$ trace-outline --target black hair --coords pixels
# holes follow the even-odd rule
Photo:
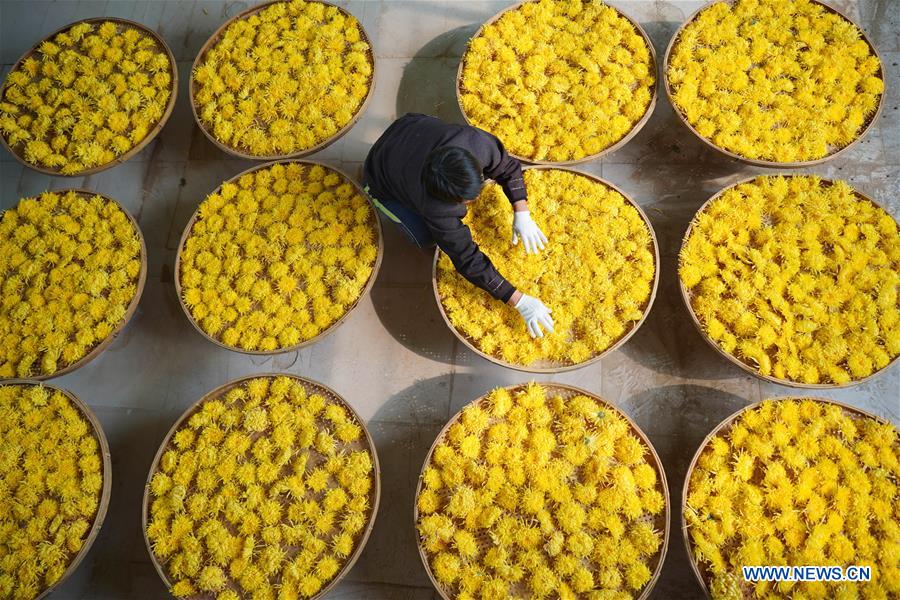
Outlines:
[[[446,202],[460,202],[473,199],[479,195],[483,181],[482,167],[474,155],[462,147],[449,147],[437,148],[428,154],[422,172],[423,183],[428,194]]]

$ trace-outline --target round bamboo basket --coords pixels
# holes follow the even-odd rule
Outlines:
[[[11,147],[4,136],[0,135],[0,142],[20,163],[33,170],[53,176],[70,177],[81,177],[97,173],[113,167],[125,162],[141,151],[145,147],[156,137],[163,128],[174,108],[176,100],[178,87],[178,73],[174,56],[164,39],[156,32],[143,24],[123,18],[113,17],[97,17],[77,21],[69,24],[53,32],[34,45],[17,60],[10,72],[17,70],[22,63],[36,52],[41,43],[48,40],[80,23],[100,23],[109,21],[136,29],[150,36],[156,41],[158,50],[165,52],[169,59],[171,80],[170,85],[170,96],[165,110],[161,118],[142,140],[131,149],[107,163],[90,168],[71,175],[66,175],[57,170],[30,163],[18,152]],[[1,94],[5,92],[6,84],[5,80]]]
[[[354,186],[357,192],[369,204],[377,237],[377,254],[369,280],[354,303],[347,310],[342,317],[315,336],[292,346],[269,351],[255,351],[229,346],[209,335],[202,329],[191,314],[184,302],[181,281],[181,252],[197,218],[199,209],[195,211],[185,228],[180,240],[175,260],[175,286],[180,305],[192,326],[204,337],[222,348],[251,355],[274,355],[297,350],[320,340],[332,332],[345,321],[371,289],[377,277],[383,259],[384,249],[382,226],[376,210],[371,200],[358,183],[341,170],[315,161],[298,159],[272,161],[247,169],[220,184],[214,191],[219,190],[223,184],[235,182],[244,175],[279,164],[297,163],[311,166],[318,165],[337,173]]]
[[[713,0],[693,13],[676,31],[670,40],[664,56],[662,76],[665,92],[674,113],[685,127],[707,146],[724,155],[747,164],[764,167],[789,169],[809,166],[819,164],[832,159],[846,152],[859,143],[866,135],[877,120],[883,109],[885,93],[881,94],[877,108],[867,119],[862,129],[856,138],[844,147],[834,150],[824,157],[806,161],[784,162],[748,158],[728,150],[719,146],[699,133],[688,121],[674,103],[672,90],[669,82],[668,73],[669,59],[671,52],[684,29],[703,11],[712,5],[722,1],[733,4],[735,0]],[[864,30],[842,12],[819,0],[810,0],[811,2],[822,6],[827,10],[840,16],[856,26],[861,33],[861,37],[869,46],[879,61],[881,80],[885,80],[884,64],[875,46],[867,36]]]
[[[695,453],[689,466],[684,481],[681,502],[681,523],[682,537],[692,570],[696,579],[703,591],[706,598],[712,599],[708,583],[711,579],[711,574],[708,568],[699,560],[694,552],[690,537],[689,527],[685,516],[690,483],[699,459],[713,438],[719,435],[727,434],[736,420],[740,418],[743,414],[760,406],[765,400],[752,404],[740,409],[727,417],[712,430],[704,439]],[[842,408],[845,414],[855,419],[873,419],[881,423],[888,423],[885,419],[844,403],[824,398],[801,396],[799,397],[779,397],[771,400],[809,399],[820,403],[836,405]],[[741,581],[744,597],[748,600],[755,598],[752,584]]]
[[[368,450],[372,458],[374,484],[370,492],[370,505],[367,524],[362,531],[354,549],[332,580],[313,596],[309,600],[321,600],[347,575],[359,558],[373,529],[379,506],[381,485],[380,466],[374,442],[364,421],[349,403],[332,389],[310,379],[287,373],[263,373],[235,379],[209,392],[184,412],[168,431],[153,459],[145,484],[141,513],[142,533],[148,553],[157,572],[164,584],[171,590],[173,584],[168,577],[163,566],[157,559],[152,549],[152,545],[147,535],[148,519],[150,507],[150,483],[157,470],[163,453],[168,449],[171,439],[181,424],[187,420],[209,400],[213,400],[249,380],[261,378],[288,377],[302,384],[309,393],[319,394],[344,407],[361,428],[364,435],[364,440],[353,443],[361,449]],[[193,600],[213,600],[214,594],[197,594],[189,598]]]
[[[555,161],[529,158],[510,153],[514,157],[523,162],[536,165],[560,166],[573,165],[596,160],[621,148],[637,135],[651,117],[657,101],[659,83],[657,75],[651,91],[651,98],[643,116],[639,119],[628,133],[620,140],[599,152],[580,158],[562,161]],[[634,28],[643,38],[649,50],[651,58],[651,72],[656,76],[658,69],[656,51],[649,36],[639,23],[617,8],[610,6],[615,9],[618,14],[629,21]],[[468,125],[475,126],[471,121],[465,111],[462,104],[462,94],[464,90],[463,77],[466,56],[464,52],[459,63],[456,79],[456,100],[462,115]],[[519,9],[522,5],[538,0],[523,0],[500,11],[482,24],[470,40],[481,36],[485,28],[499,20],[505,14]]]
[[[54,190],[54,193],[63,194],[73,190],[81,195],[90,197],[98,195],[115,204],[127,217],[132,225],[141,245],[141,266],[135,294],[127,308],[125,315],[122,320],[105,339],[99,343],[81,359],[51,374],[34,374],[29,379],[35,381],[42,381],[61,376],[79,369],[100,355],[115,339],[133,316],[137,308],[145,286],[148,268],[146,243],[139,225],[132,215],[117,201],[105,195],[78,188],[67,188],[62,190]],[[0,384],[10,380],[0,377]]]
[[[285,154],[271,154],[260,156],[247,153],[219,141],[203,124],[198,114],[195,98],[196,86],[192,75],[188,88],[191,109],[195,123],[209,141],[225,153],[245,159],[271,161],[310,156],[326,148],[341,138],[355,125],[365,112],[371,100],[376,83],[377,63],[370,39],[360,20],[359,25],[361,37],[369,46],[368,54],[372,67],[368,93],[350,121],[330,137],[309,148]],[[192,64],[191,73],[195,72],[206,53],[219,39],[227,27],[236,21],[247,18],[276,3],[286,2],[288,0],[270,0],[245,10],[224,22],[210,37],[201,48]],[[325,0],[310,0],[329,6],[333,6],[346,16],[353,16],[348,10]]]
[[[651,237],[656,268],[650,295],[643,310],[643,316],[618,340],[599,354],[579,363],[569,364],[553,361],[540,361],[531,365],[520,365],[506,361],[482,351],[453,325],[444,308],[437,281],[437,271],[441,250],[436,248],[432,266],[432,287],[434,296],[443,321],[459,340],[473,352],[495,364],[523,372],[549,374],[558,373],[575,370],[597,362],[620,347],[633,336],[647,318],[655,299],[659,281],[659,268],[660,260],[658,239],[650,221],[645,212],[623,191],[613,184],[589,173],[547,165],[526,166],[524,170],[532,169],[569,171],[602,184],[621,194],[626,201],[637,210],[647,227]]]
[[[652,572],[652,576],[636,600],[645,600],[650,594],[660,576],[667,551],[670,532],[669,515],[671,511],[670,495],[662,462],[648,437],[628,415],[594,394],[577,387],[553,382],[535,382],[550,394],[559,395],[566,399],[581,395],[586,396],[603,405],[609,410],[618,414],[630,424],[631,432],[642,441],[651,458],[648,462],[655,468],[658,477],[657,490],[663,494],[665,501],[665,511],[651,520],[654,528],[663,532],[663,538],[657,556],[648,567]],[[417,532],[419,513],[417,500],[422,489],[424,469],[429,466],[434,449],[441,444],[450,428],[461,418],[464,407],[443,426],[432,444],[427,454],[418,478],[414,497],[413,520],[413,529]],[[434,576],[420,536],[416,533],[417,550],[430,581],[443,600],[453,600]],[[513,394],[525,388],[527,384],[519,384],[504,387]],[[468,406],[484,402],[490,394],[490,391],[471,402]],[[650,517],[645,518],[650,523]]]
[[[814,389],[830,389],[843,388],[858,385],[870,380],[891,368],[900,358],[900,354],[887,365],[864,378],[852,380],[842,384],[809,384],[762,374],[756,368],[724,350],[707,334],[695,312],[691,303],[692,294],[685,286],[679,274],[676,274],[682,299],[694,325],[702,338],[719,354],[745,371],[761,379],[774,383],[795,388]],[[750,182],[760,176],[756,175],[741,180],[721,190],[715,194],[700,207],[690,222],[682,239],[680,254],[691,234],[694,224],[703,211],[723,194],[734,187]],[[890,214],[878,202],[854,189],[859,198],[870,202]],[[827,185],[832,185],[834,181],[822,179],[822,184]],[[786,178],[794,175],[785,175]]]
[[[88,405],[72,393],[64,389],[32,379],[14,379],[10,380],[0,380],[0,387],[7,386],[28,386],[39,385],[59,392],[66,396],[89,423],[93,433],[98,442],[102,465],[103,482],[99,504],[90,529],[87,534],[82,547],[76,555],[60,579],[50,586],[39,592],[34,600],[39,600],[46,597],[66,581],[77,569],[86,556],[99,533],[106,515],[111,494],[112,477],[111,456],[106,435],[98,419]]]

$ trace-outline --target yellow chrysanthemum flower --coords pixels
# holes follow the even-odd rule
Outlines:
[[[264,166],[224,184],[202,202],[180,249],[178,278],[184,308],[205,334],[227,346],[248,351],[267,352],[294,347],[329,328],[355,306],[372,277],[379,250],[380,227],[373,208],[350,181],[336,171],[317,164],[290,162]],[[339,436],[353,438],[353,427],[340,429]]]
[[[303,152],[331,138],[351,122],[370,93],[374,67],[372,49],[357,19],[341,8],[312,0],[287,0],[268,4],[260,10],[231,22],[195,64],[192,79],[195,113],[203,129],[222,144],[240,153],[257,157],[284,156]]]
[[[459,97],[461,107],[469,122],[498,136],[510,152],[525,159],[557,162],[578,160],[597,154],[622,140],[647,113],[655,93],[655,64],[652,47],[636,25],[613,8],[600,2],[575,2],[560,0],[540,0],[524,3],[503,13],[497,20],[484,26],[479,35],[472,39],[462,60]]]
[[[681,29],[665,67],[673,103],[698,134],[715,145],[747,159],[782,163],[823,159],[861,136],[883,98],[882,64],[858,27],[820,2],[773,0],[739,0],[711,4]]]
[[[488,185],[463,221],[471,228],[474,240],[504,276],[522,292],[540,297],[553,311],[556,332],[532,340],[514,308],[500,304],[460,276],[447,256],[442,254],[437,264],[436,283],[444,311],[455,329],[481,351],[506,362],[526,366],[540,362],[570,365],[583,362],[601,353],[630,332],[646,313],[657,276],[654,242],[648,222],[631,202],[609,186],[579,173],[557,169],[526,169],[524,175],[533,211],[551,242],[539,255],[525,255],[520,246],[511,246],[507,237],[496,233],[509,230],[512,216],[508,201],[497,184]]]
[[[34,599],[60,579],[82,548],[99,511],[105,475],[98,434],[76,404],[63,392],[37,384],[0,384],[0,595],[5,598]]]
[[[859,195],[846,182],[822,180],[813,176],[763,176],[727,189],[696,215],[680,253],[680,278],[689,295],[691,307],[706,334],[721,349],[763,375],[805,384],[843,384],[862,379],[887,366],[900,354],[900,235],[896,221],[885,211]]]
[[[143,275],[142,262],[143,243],[138,229],[120,206],[108,198],[71,190],[44,193],[37,197],[22,199],[17,206],[3,212],[0,224],[0,378],[50,376],[82,359],[124,323],[129,307],[135,299]]]
[[[658,565],[658,557],[665,540],[657,526],[665,527],[667,507],[662,492],[663,480],[657,461],[648,458],[646,443],[631,431],[630,423],[616,410],[595,398],[559,390],[534,383],[516,388],[498,389],[462,410],[426,461],[416,502],[419,543],[426,553],[428,566],[444,596],[453,598],[482,597],[502,599],[517,597],[546,598],[561,589],[570,589],[569,598],[591,597],[588,592],[611,598],[640,597]],[[464,422],[481,419],[482,415],[490,415],[477,436],[477,449],[465,448],[470,438],[453,432]],[[520,420],[532,424],[546,419],[548,428],[523,428],[521,435],[514,435],[510,427]],[[647,492],[659,494],[661,501],[648,508],[643,505],[637,480]],[[505,416],[490,412],[498,402],[512,404]],[[643,446],[639,453],[632,449],[634,443]]]
[[[217,396],[208,396],[193,408],[172,435],[150,478],[146,535],[154,557],[161,564],[175,596],[208,598],[271,597],[277,588],[293,590],[293,598],[309,598],[331,582],[360,550],[365,527],[373,517],[376,474],[370,438],[336,441],[329,454],[321,453],[308,442],[322,434],[336,437],[337,421],[363,426],[342,399],[312,383],[289,376],[268,376],[238,381]],[[316,397],[330,418],[317,418],[309,403]],[[293,439],[279,441],[286,429],[297,433]],[[245,416],[235,422],[232,412]]]
[[[689,478],[684,513],[693,552],[715,600],[771,597],[772,588],[763,584],[741,590],[741,567],[768,565],[869,566],[872,570],[872,581],[854,583],[854,593],[875,597],[893,597],[900,594],[900,581],[888,574],[896,570],[900,533],[892,507],[897,503],[900,445],[896,428],[889,423],[864,416],[824,400],[791,398],[766,401],[747,408],[698,451],[699,459]],[[805,597],[842,598],[841,583],[794,582],[790,594]],[[778,431],[791,431],[787,437]]]
[[[0,133],[16,155],[31,165],[63,175],[73,176],[109,164],[142,142],[153,128],[160,123],[173,99],[172,83],[175,76],[175,65],[162,41],[148,30],[113,21],[99,23],[77,23],[39,44],[35,52],[14,67],[4,82],[0,104]]]

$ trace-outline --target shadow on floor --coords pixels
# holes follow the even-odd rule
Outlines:
[[[430,284],[431,280],[434,255],[434,248],[421,249],[414,245],[394,222],[379,214],[382,226],[384,245],[384,255],[377,279],[377,284],[389,285],[400,284]]]
[[[396,113],[399,117],[410,112],[426,114],[438,117],[448,122],[465,123],[456,98],[456,79],[460,56],[468,40],[480,26],[474,24],[457,28],[441,34],[423,46],[405,67],[400,81],[397,96]]]
[[[659,288],[649,314],[636,333],[621,347],[621,351],[634,361],[658,373],[710,381],[732,379],[742,372],[717,353],[703,338],[692,321],[690,314],[682,299],[677,276],[677,258],[672,256],[661,256]]]
[[[746,399],[717,389],[694,385],[675,385],[656,388],[638,395],[628,401],[636,408],[628,412],[650,439],[663,464],[670,495],[670,530],[667,554],[660,577],[651,597],[680,600],[703,598],[702,593],[692,576],[681,527],[682,493],[686,473],[694,455],[706,436],[723,420],[749,403]],[[662,407],[658,400],[664,397],[674,401]]]
[[[109,435],[110,452],[112,459],[112,491],[107,514],[89,564],[90,579],[93,583],[84,598],[162,598],[167,596],[166,587],[154,569],[143,536],[141,521],[141,509],[145,483],[153,457],[168,425],[150,412],[99,408],[97,413]],[[59,597],[67,598],[66,592],[60,589]]]
[[[442,318],[433,294],[433,289],[430,282],[425,283],[403,284],[376,284],[370,292],[375,312],[385,329],[400,343],[408,349],[426,358],[451,364],[453,360],[453,347],[456,342]]]
[[[396,404],[405,405],[408,398],[427,394],[446,377],[436,377],[417,382],[392,397],[369,423],[369,430],[375,442],[381,470],[381,495],[379,511],[371,537],[349,577],[350,580],[420,586],[431,586],[419,556],[413,520],[413,508],[416,486],[426,456],[442,425],[438,423],[428,425],[388,422],[384,419],[393,419],[400,409]]]

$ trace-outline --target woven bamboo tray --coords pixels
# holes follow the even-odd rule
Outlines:
[[[261,378],[287,377],[302,384],[309,394],[320,394],[329,400],[342,406],[361,428],[365,439],[353,443],[354,449],[366,449],[372,457],[374,484],[369,492],[370,505],[367,524],[360,534],[354,550],[329,583],[308,600],[318,600],[325,597],[353,567],[362,553],[374,525],[380,502],[381,479],[380,466],[374,442],[364,421],[349,403],[332,389],[310,379],[287,373],[262,373],[235,379],[209,392],[184,412],[168,431],[153,459],[145,484],[141,513],[141,521],[142,533],[148,553],[157,572],[165,585],[171,590],[173,583],[168,577],[164,567],[157,559],[147,535],[148,519],[150,507],[150,484],[153,476],[157,471],[163,453],[168,449],[171,439],[181,424],[185,422],[208,401],[218,398],[233,388],[239,386],[249,380]],[[189,600],[213,600],[214,594],[195,594]],[[313,460],[321,458],[316,450]]]
[[[236,182],[244,175],[279,164],[295,163],[312,166],[318,165],[337,173],[347,182],[352,184],[359,195],[364,198],[370,207],[373,226],[377,237],[377,254],[369,280],[354,303],[347,310],[343,316],[315,336],[292,346],[269,351],[253,351],[227,345],[207,334],[199,325],[184,302],[181,281],[181,252],[198,216],[199,210],[195,211],[185,228],[180,240],[175,260],[175,286],[180,305],[192,326],[204,337],[222,348],[251,355],[274,355],[297,350],[320,340],[332,332],[345,321],[371,289],[377,277],[383,259],[384,249],[382,226],[372,201],[356,181],[339,169],[312,160],[291,159],[287,160],[277,160],[247,169],[220,184],[214,192],[219,190],[223,184]]]
[[[707,566],[696,557],[691,541],[689,529],[685,515],[687,508],[687,501],[691,479],[701,455],[714,437],[728,433],[735,421],[739,419],[744,413],[759,407],[765,400],[752,404],[740,409],[727,417],[712,430],[704,439],[695,453],[689,466],[685,477],[682,494],[681,527],[683,540],[692,570],[707,599],[712,598],[708,584],[711,579],[711,574]],[[770,399],[776,401],[797,399],[812,400],[820,403],[836,405],[842,408],[845,414],[855,419],[873,419],[881,423],[888,423],[884,419],[855,407],[834,400],[818,397],[801,396],[797,397],[782,397]],[[752,600],[755,596],[752,585],[742,581],[741,584],[745,600]]]
[[[883,110],[885,91],[881,95],[877,109],[867,119],[861,131],[855,139],[844,147],[834,150],[824,157],[806,161],[782,162],[747,158],[717,145],[699,133],[688,121],[674,103],[672,90],[669,82],[668,71],[670,54],[682,32],[700,13],[713,4],[723,1],[733,5],[736,0],[713,0],[690,15],[686,21],[678,28],[670,40],[664,56],[662,77],[666,95],[673,110],[682,124],[702,142],[707,146],[729,157],[747,164],[764,167],[789,169],[819,164],[832,159],[848,151],[863,139],[877,120]],[[865,41],[879,61],[880,67],[879,77],[886,82],[883,62],[875,46],[861,27],[839,10],[819,0],[809,0],[813,3],[820,5],[830,12],[837,14],[856,26],[861,33],[861,39]]]
[[[558,395],[566,399],[581,395],[587,396],[623,418],[630,426],[631,432],[642,441],[651,458],[648,462],[655,468],[658,477],[657,490],[663,494],[665,501],[665,510],[659,515],[652,519],[654,528],[663,532],[663,537],[657,556],[648,567],[652,570],[652,576],[636,600],[644,600],[648,598],[660,575],[667,551],[670,532],[669,515],[671,511],[670,497],[662,462],[649,439],[628,415],[596,395],[577,387],[551,382],[533,382],[541,386],[550,397]],[[443,600],[453,600],[435,578],[418,532],[419,513],[417,500],[422,489],[424,469],[429,466],[435,448],[442,443],[450,428],[461,418],[464,407],[444,425],[426,455],[417,483],[414,500],[413,523],[419,555],[432,584]],[[528,384],[519,384],[504,387],[511,393],[517,393],[525,388]],[[484,403],[491,391],[470,402],[468,406]],[[651,517],[645,517],[649,523]]]
[[[57,30],[35,44],[17,60],[10,72],[17,70],[22,63],[36,52],[41,43],[48,40],[80,23],[91,23],[114,22],[120,25],[137,29],[153,38],[156,42],[158,50],[165,52],[169,59],[170,67],[170,96],[165,110],[162,116],[155,126],[151,128],[145,138],[125,153],[116,157],[113,161],[87,169],[71,175],[65,175],[56,170],[27,162],[21,154],[9,146],[4,136],[0,135],[0,143],[21,163],[29,168],[49,175],[65,177],[82,177],[100,172],[125,162],[135,155],[151,142],[162,129],[174,109],[177,95],[178,83],[178,73],[174,56],[163,38],[153,30],[143,24],[123,18],[111,17],[97,17],[77,21],[69,24]],[[6,86],[4,81],[0,97]]]
[[[369,46],[368,54],[372,67],[368,93],[350,121],[329,138],[309,148],[286,154],[272,154],[261,156],[246,153],[234,147],[222,143],[206,128],[199,117],[195,99],[196,85],[192,75],[188,88],[191,109],[195,123],[207,138],[222,151],[235,156],[252,160],[265,160],[269,161],[310,156],[326,148],[341,138],[355,125],[365,112],[371,100],[376,83],[377,63],[373,50],[373,45],[361,22],[357,19],[362,38]],[[245,10],[224,22],[202,46],[191,67],[192,74],[196,71],[206,53],[219,39],[227,27],[234,22],[251,16],[271,5],[289,0],[270,0]],[[347,9],[325,0],[310,0],[329,6],[333,6],[346,16],[353,16]]]
[[[94,436],[98,441],[102,464],[103,483],[101,491],[100,501],[91,528],[88,532],[81,549],[76,555],[60,579],[50,586],[40,591],[35,600],[39,600],[49,595],[72,575],[77,569],[86,556],[97,537],[104,521],[110,500],[112,479],[111,457],[107,439],[104,431],[98,419],[88,405],[72,393],[56,386],[41,383],[33,379],[13,379],[11,380],[0,380],[0,386],[28,386],[39,385],[61,393],[67,397],[81,414],[89,423]]]
[[[757,369],[721,348],[706,332],[695,313],[691,303],[692,293],[686,288],[679,274],[676,274],[682,299],[695,327],[703,339],[719,354],[745,371],[761,379],[774,383],[795,388],[814,389],[830,389],[843,388],[858,385],[870,380],[891,368],[900,358],[900,354],[887,365],[864,378],[852,380],[842,384],[808,384],[761,374]],[[679,256],[691,234],[694,224],[703,211],[723,194],[734,187],[753,181],[760,176],[756,175],[741,180],[717,192],[698,209],[688,226],[683,237]],[[876,201],[854,189],[857,196],[861,199],[866,200],[890,214],[887,210]],[[832,185],[834,181],[823,179],[822,184],[828,186]],[[786,178],[794,175],[785,175]]]
[[[436,248],[432,268],[432,288],[440,314],[446,325],[463,344],[478,355],[498,365],[524,372],[549,374],[575,370],[597,362],[620,347],[636,332],[646,319],[655,300],[659,281],[659,246],[656,234],[649,219],[640,206],[623,191],[613,184],[589,173],[547,165],[525,167],[524,171],[531,169],[568,171],[590,179],[606,186],[622,195],[626,202],[636,209],[644,221],[651,236],[656,268],[650,296],[643,310],[643,316],[618,340],[599,354],[579,363],[572,364],[543,360],[531,365],[521,365],[508,362],[478,349],[472,341],[455,328],[445,310],[438,287],[437,278],[438,261],[442,251]]]
[[[54,190],[54,193],[63,194],[73,191],[87,197],[100,196],[116,205],[127,217],[132,225],[141,245],[141,268],[138,278],[136,292],[130,303],[122,320],[105,339],[99,343],[81,359],[51,374],[33,374],[29,379],[35,381],[41,381],[64,375],[82,367],[97,357],[111,344],[133,316],[137,308],[144,289],[148,270],[146,244],[141,230],[137,222],[131,214],[117,201],[105,195],[78,188],[67,188],[60,190]],[[10,380],[0,377],[0,384]]]
[[[509,153],[514,157],[523,162],[538,165],[549,165],[556,166],[573,165],[596,160],[621,148],[637,135],[652,115],[657,101],[659,81],[656,52],[650,37],[638,22],[630,17],[620,10],[608,5],[616,10],[618,14],[629,21],[634,28],[643,38],[649,50],[651,59],[651,71],[656,78],[651,90],[651,98],[644,114],[624,137],[615,143],[599,152],[581,158],[562,161],[555,161],[534,159]],[[459,63],[456,79],[456,99],[461,113],[467,124],[474,126],[465,111],[462,104],[462,94],[464,90],[463,77],[466,56],[464,52]],[[482,24],[470,40],[481,36],[485,28],[499,20],[505,14],[519,9],[522,5],[538,0],[523,0],[500,11]]]

